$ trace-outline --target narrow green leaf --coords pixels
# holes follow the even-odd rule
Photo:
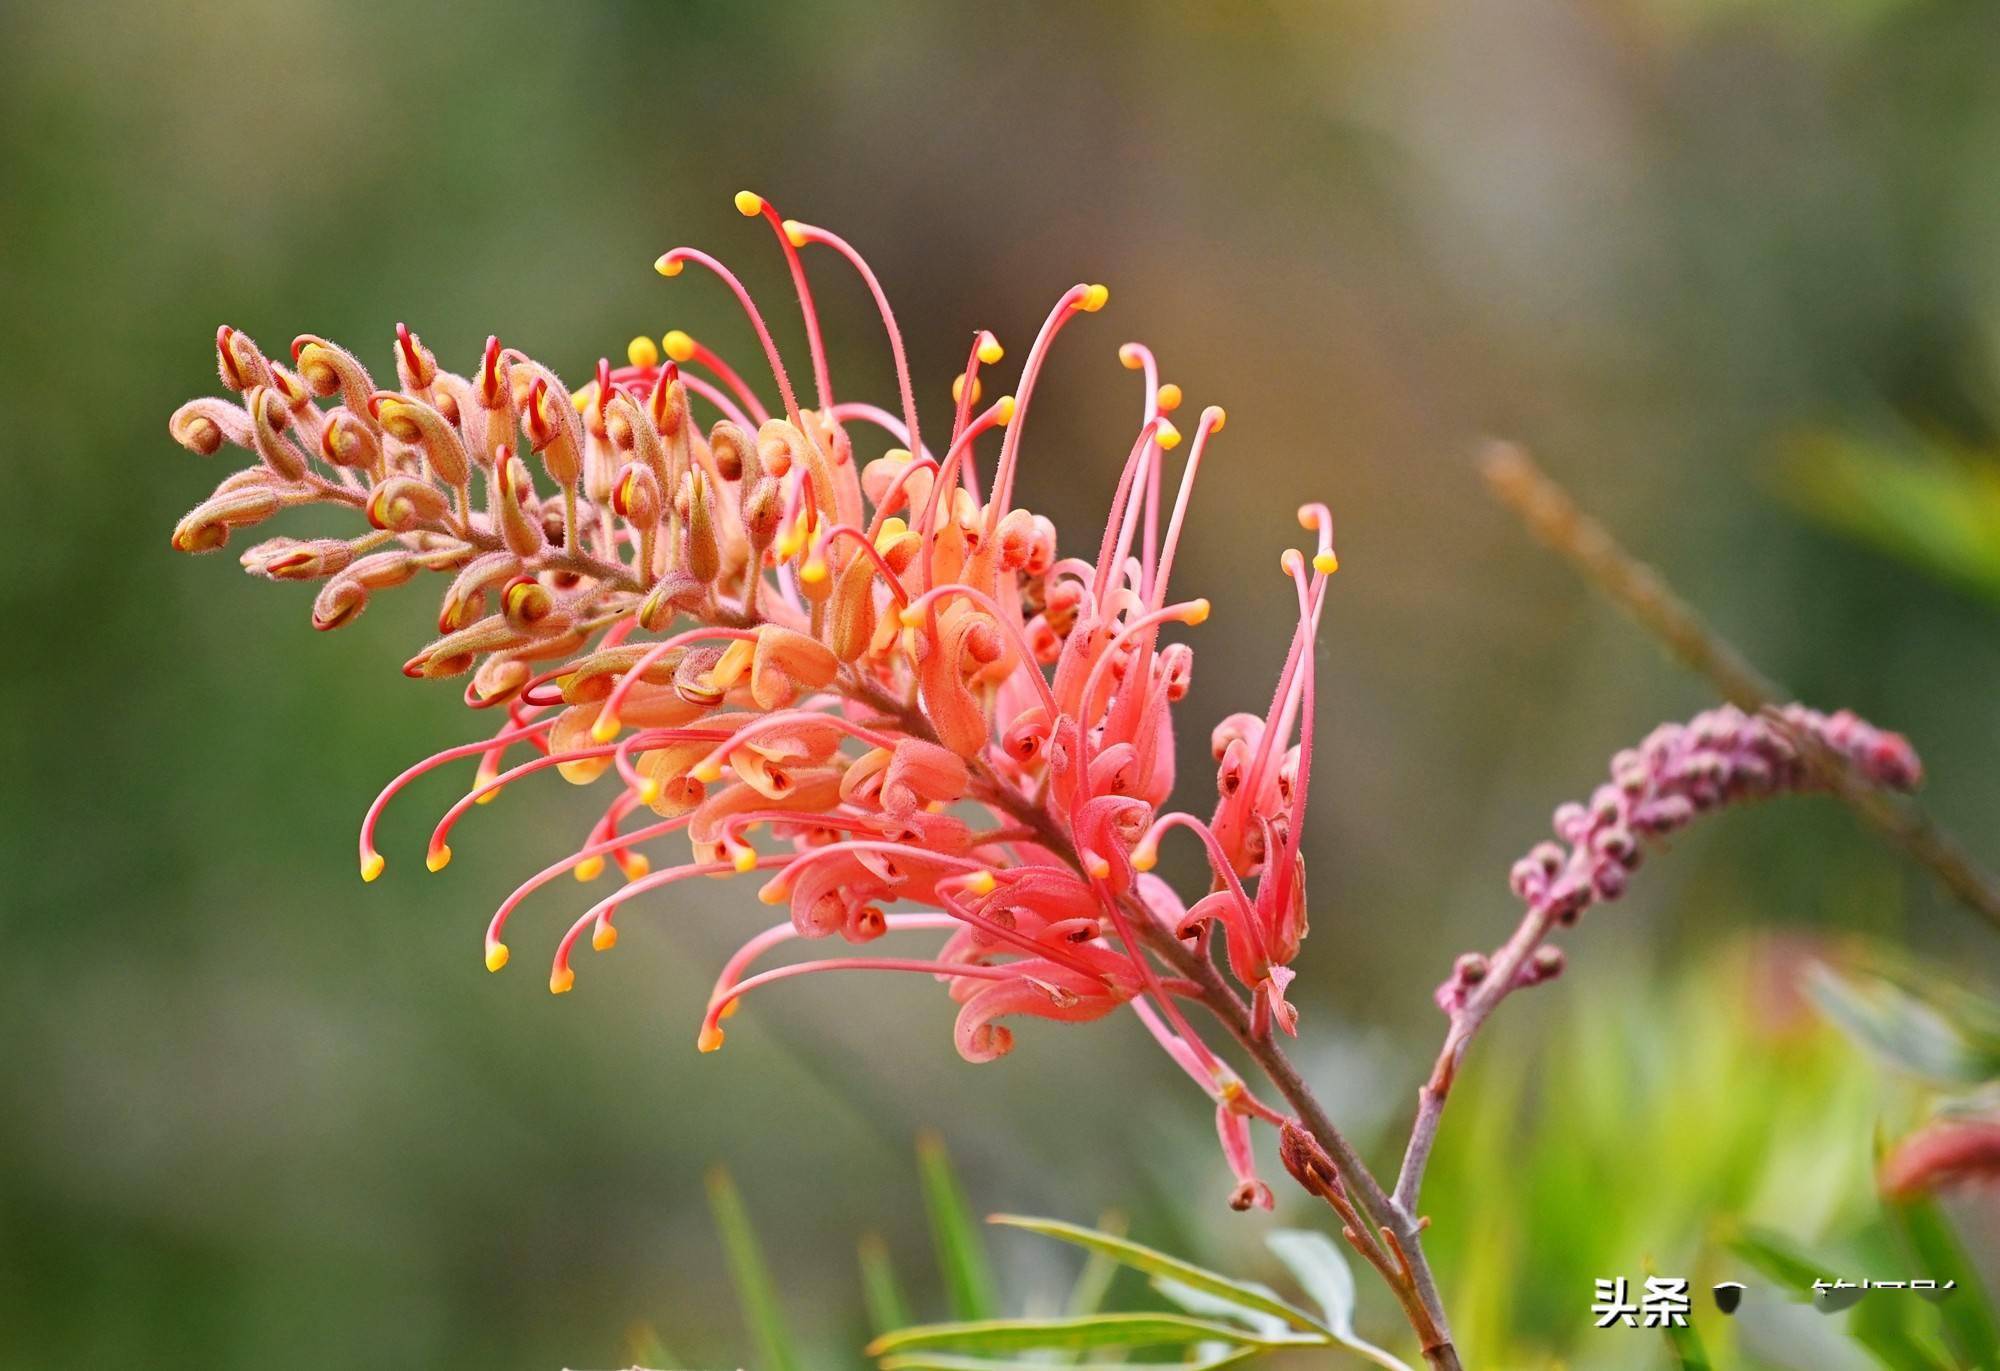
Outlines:
[[[1669,1324],[1665,1330],[1675,1365],[1681,1371],[1712,1371],[1712,1364],[1707,1355],[1700,1338],[1691,1325],[1679,1326]]]
[[[1004,1214],[991,1216],[988,1222],[1024,1230],[1075,1244],[1156,1277],[1165,1277],[1247,1309],[1275,1316],[1297,1331],[1327,1334],[1331,1330],[1314,1318],[1261,1285],[1236,1280],[1118,1236],[1056,1220]]]
[[[1814,1282],[1820,1280],[1832,1282],[1838,1278],[1832,1269],[1781,1235],[1759,1229],[1745,1229],[1728,1238],[1727,1246],[1751,1266],[1780,1287],[1807,1303],[1815,1299]]]
[[[1980,1278],[1935,1202],[1927,1198],[1885,1204],[1886,1213],[1916,1265],[1911,1276],[1956,1281],[1955,1287],[1937,1303],[1946,1340],[1956,1357],[1968,1367],[1992,1368],[2000,1351],[2000,1323]]]
[[[1889,1297],[1897,1292],[1878,1292],[1855,1305],[1846,1316],[1845,1330],[1849,1340],[1870,1353],[1888,1371],[1953,1371],[1953,1365],[1933,1336],[1919,1330],[1918,1320],[1928,1314],[1921,1300]]]
[[[1896,1067],[1929,1080],[1948,1084],[1973,1085],[1989,1079],[1996,1073],[1996,1061],[1936,1007],[1886,979],[1874,976],[1847,975],[1817,963],[1807,973],[1806,986],[1815,1004],[1850,1038]]]
[[[933,1349],[956,1349],[973,1352],[1013,1352],[1033,1350],[1178,1345],[1211,1342],[1263,1348],[1296,1344],[1294,1339],[1266,1339],[1234,1326],[1180,1315],[1157,1313],[1111,1313],[1079,1319],[1009,1319],[955,1322],[911,1327],[878,1337],[866,1350],[870,1356]],[[1296,1340],[1305,1345],[1322,1340]]]
[[[998,1307],[984,1243],[940,1138],[928,1130],[919,1136],[917,1146],[922,1187],[940,1271],[946,1286],[951,1310],[956,1319],[971,1321],[990,1319]]]
[[[1066,1315],[1073,1318],[1089,1316],[1100,1310],[1120,1264],[1109,1253],[1093,1250],[1088,1253],[1084,1265],[1071,1289],[1065,1308]],[[1122,1239],[1125,1229],[1125,1221],[1122,1215],[1114,1211],[1108,1211],[1099,1217],[1099,1231]]]
[[[1308,1230],[1276,1230],[1267,1236],[1266,1246],[1286,1265],[1300,1285],[1322,1310],[1332,1336],[1339,1344],[1391,1371],[1409,1371],[1406,1365],[1387,1351],[1357,1336],[1352,1325],[1356,1295],[1352,1273],[1340,1248],[1326,1234]]]
[[[871,1333],[879,1335],[909,1324],[908,1308],[895,1275],[885,1242],[878,1234],[863,1235],[858,1245],[858,1257],[862,1280],[864,1301]]]
[[[1169,1277],[1155,1275],[1149,1282],[1158,1293],[1187,1312],[1201,1317],[1233,1320],[1244,1324],[1262,1336],[1282,1336],[1288,1325],[1277,1316],[1243,1306],[1235,1301],[1189,1285]]]
[[[1047,1371],[1048,1362],[1022,1360],[999,1360],[937,1352],[912,1352],[887,1355],[880,1360],[881,1371]],[[1185,1363],[1146,1363],[1147,1371],[1219,1371],[1261,1354],[1266,1349],[1245,1346],[1205,1360]],[[1116,1361],[1074,1363],[1071,1371],[1130,1371],[1131,1363]]]
[[[732,1279],[744,1317],[759,1352],[761,1371],[798,1371],[799,1365],[763,1254],[740,1197],[726,1169],[718,1167],[708,1172],[707,1187],[712,1210],[722,1237]]]

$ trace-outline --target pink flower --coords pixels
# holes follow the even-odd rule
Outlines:
[[[1174,707],[1188,691],[1193,652],[1162,633],[1205,620],[1208,601],[1167,594],[1198,471],[1225,412],[1200,412],[1170,501],[1166,469],[1181,396],[1136,343],[1118,354],[1144,381],[1137,429],[1088,561],[1013,497],[1036,380],[1059,332],[1107,302],[1101,284],[1064,291],[1029,348],[1015,389],[981,408],[982,373],[1004,357],[990,332],[973,336],[945,443],[925,443],[900,334],[872,271],[843,240],[743,194],[737,207],[772,227],[802,305],[813,393],[804,404],[746,287],[706,253],[679,247],[655,264],[666,277],[699,265],[736,296],[758,337],[777,400],[685,333],[640,340],[574,392],[551,370],[492,338],[469,375],[449,373],[407,328],[396,339],[397,389],[381,389],[354,355],[312,334],[296,340],[289,369],[232,328],[218,334],[221,379],[242,400],[199,399],[174,414],[171,433],[198,454],[234,445],[257,457],[180,523],[173,545],[204,552],[293,504],[347,505],[375,528],[358,539],[271,540],[242,558],[255,575],[320,581],[315,627],[351,623],[377,592],[429,571],[447,575],[437,638],[403,667],[415,679],[467,676],[466,704],[503,716],[489,737],[439,752],[398,776],[367,811],[359,846],[364,879],[381,874],[375,829],[387,801],[419,773],[477,758],[474,785],[434,829],[427,863],[444,867],[454,824],[512,782],[549,769],[580,785],[611,777],[616,789],[579,847],[510,894],[488,924],[486,965],[507,964],[506,926],[528,896],[566,871],[591,881],[615,861],[627,882],[582,913],[556,945],[549,986],[571,989],[577,941],[613,948],[626,905],[652,890],[691,879],[760,873],[759,897],[790,917],[748,941],[720,973],[697,1035],[704,1051],[722,1045],[724,1021],[752,991],[801,974],[855,969],[932,975],[958,1005],[954,1042],[969,1061],[1008,1052],[1016,1019],[1081,1023],[1128,1005],[1215,1102],[1241,1205],[1271,1203],[1251,1168],[1247,1119],[1275,1119],[1187,1025],[1159,948],[1223,931],[1230,970],[1253,995],[1255,1032],[1296,1028],[1284,991],[1307,924],[1302,835],[1312,759],[1314,631],[1336,557],[1326,508],[1299,511],[1316,547],[1285,555],[1299,617],[1268,711],[1228,718],[1212,733],[1219,795],[1210,819],[1165,807],[1175,782]],[[824,248],[855,270],[880,308],[899,382],[899,412],[836,397],[800,250]],[[1212,875],[1191,905],[1147,873],[1175,828],[1194,835]],[[794,938],[894,947],[756,969]],[[979,447],[998,439],[984,475]],[[684,860],[657,856],[684,839]]]

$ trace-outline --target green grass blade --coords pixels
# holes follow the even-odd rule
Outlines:
[[[1157,1277],[1164,1277],[1244,1308],[1277,1317],[1298,1331],[1329,1337],[1331,1331],[1319,1321],[1258,1284],[1236,1280],[1118,1236],[1056,1220],[1002,1214],[990,1217],[990,1223],[1017,1228],[1075,1244]]]
[[[977,1321],[990,1319],[999,1309],[983,1240],[940,1138],[928,1130],[919,1136],[917,1146],[922,1189],[938,1262],[947,1290],[951,1312],[958,1320]]]
[[[1070,1292],[1065,1310],[1068,1317],[1079,1318],[1097,1313],[1101,1308],[1120,1263],[1106,1251],[1090,1250],[1084,1266]],[[1112,1211],[1100,1216],[1098,1231],[1122,1240],[1126,1223],[1122,1215]]]
[[[971,1353],[1178,1345],[1213,1342],[1261,1348],[1291,1345],[1315,1345],[1324,1340],[1266,1339],[1239,1327],[1180,1315],[1160,1313],[1112,1313],[1077,1319],[1014,1319],[969,1321],[913,1326],[879,1337],[866,1348],[869,1356],[932,1350],[957,1350]]]
[[[1761,1229],[1745,1229],[1730,1238],[1726,1246],[1768,1279],[1802,1300],[1810,1302],[1815,1298],[1814,1282],[1821,1279],[1830,1283],[1838,1278],[1833,1270],[1782,1236]]]
[[[910,1324],[911,1318],[892,1265],[885,1242],[878,1234],[867,1234],[859,1241],[858,1252],[865,1306],[871,1333],[877,1336]]]
[[[1665,1330],[1677,1371],[1712,1371],[1713,1364],[1708,1357],[1699,1335],[1691,1325],[1682,1326],[1668,1325]]]
[[[1955,1288],[1937,1304],[1946,1340],[1956,1357],[1969,1367],[1993,1368],[2000,1353],[2000,1322],[1981,1280],[1935,1202],[1928,1199],[1885,1203],[1888,1218],[1917,1264],[1911,1275],[1957,1282]]]
[[[762,1371],[799,1371],[799,1363],[775,1293],[775,1286],[739,1194],[726,1169],[718,1167],[708,1173],[707,1186],[711,1208],[722,1237],[730,1273],[744,1317],[757,1348]]]
[[[885,1356],[880,1363],[881,1371],[1047,1371],[1048,1363],[1039,1361],[999,1360],[945,1353],[916,1352]],[[1261,1354],[1266,1349],[1246,1346],[1197,1363],[1146,1363],[1147,1371],[1219,1371]],[[1130,1371],[1132,1363],[1112,1361],[1075,1363],[1069,1371]]]

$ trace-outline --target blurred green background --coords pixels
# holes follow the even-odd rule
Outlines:
[[[278,351],[299,331],[341,339],[384,373],[398,319],[463,371],[492,331],[576,377],[631,336],[680,326],[746,360],[748,330],[714,281],[653,275],[658,251],[692,242],[736,264],[798,347],[774,245],[729,204],[743,186],[859,245],[891,292],[934,414],[979,325],[1021,354],[1052,299],[1077,279],[1110,283],[1111,307],[1065,332],[1026,435],[1023,498],[1090,546],[1140,405],[1116,345],[1143,338],[1195,405],[1228,406],[1176,580],[1215,601],[1181,719],[1191,795],[1212,720],[1266,702],[1293,596],[1276,565],[1302,498],[1334,505],[1343,562],[1323,628],[1311,939],[1299,964],[1305,1068],[1385,1164],[1442,1026],[1427,997],[1456,954],[1513,926],[1505,869],[1617,748],[1710,699],[1485,501],[1469,461],[1483,435],[1518,438],[1802,698],[1907,731],[1929,761],[1931,811],[2000,860],[1999,519],[1977,503],[1999,472],[2000,4],[1942,0],[1226,4],[298,3],[85,3],[0,8],[0,408],[7,430],[5,781],[0,787],[0,1366],[559,1367],[623,1364],[643,1323],[695,1367],[750,1358],[703,1198],[703,1169],[729,1161],[818,1366],[852,1364],[862,1330],[853,1243],[870,1229],[922,1268],[911,1138],[941,1128],[976,1205],[1086,1220],[1117,1206],[1144,1238],[1257,1275],[1263,1217],[1232,1216],[1205,1106],[1131,1021],[1026,1028],[1008,1060],[975,1070],[952,1052],[949,1007],[929,984],[796,983],[750,1007],[716,1057],[693,1051],[699,1006],[721,957],[770,915],[731,885],[653,899],[559,1001],[536,967],[586,893],[565,881],[527,907],[512,938],[522,974],[486,975],[478,951],[486,913],[532,867],[569,849],[597,809],[556,783],[518,788],[459,828],[449,871],[424,873],[422,837],[463,778],[430,777],[389,815],[382,882],[357,881],[352,833],[374,790],[416,755],[474,735],[454,687],[411,684],[395,668],[431,631],[430,595],[399,591],[339,635],[308,630],[308,592],[167,549],[171,523],[224,473],[167,439],[172,407],[214,389],[212,333],[227,321]],[[1528,1364],[1633,1365],[1638,1354],[1588,1332],[1589,1277],[1691,1266],[1712,1221],[1747,1210],[1810,1237],[1867,1208],[1870,1133],[1909,1122],[1906,1092],[1810,1024],[1784,1027],[1789,949],[1879,937],[1990,975],[1995,938],[1830,802],[1797,802],[1697,831],[1569,940],[1571,975],[1511,1006],[1470,1065],[1482,1093],[1449,1122],[1433,1198],[1442,1278],[1473,1345]],[[864,293],[829,260],[814,263],[842,392],[891,399],[888,357]],[[1068,1279],[1062,1253],[998,1241],[1001,1284],[1025,1300]],[[1364,1279],[1363,1324],[1394,1338],[1394,1313]],[[1912,472],[1945,493],[1913,505]]]

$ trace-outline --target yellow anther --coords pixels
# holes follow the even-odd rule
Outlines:
[[[1339,560],[1336,553],[1330,550],[1316,554],[1313,560],[1313,567],[1320,573],[1330,575],[1336,572],[1339,567]]]
[[[1182,389],[1176,384],[1169,382],[1161,385],[1158,390],[1156,400],[1159,411],[1163,413],[1169,413],[1179,408],[1183,401]]]
[[[1108,287],[1102,284],[1090,284],[1078,302],[1078,308],[1085,312],[1097,312],[1107,303],[1109,295]]]
[[[801,222],[794,219],[788,219],[783,221],[782,227],[788,240],[793,247],[802,247],[807,245],[808,240],[805,227]]]
[[[573,871],[576,880],[583,883],[594,881],[603,874],[606,865],[602,856],[593,856],[577,864]]]
[[[734,197],[734,204],[739,213],[746,217],[756,217],[763,212],[765,203],[761,196],[747,190],[737,192]]]
[[[732,855],[732,864],[738,873],[746,873],[756,868],[758,856],[754,849],[747,847],[739,847]]]
[[[992,892],[997,887],[997,880],[990,871],[981,870],[974,873],[966,879],[966,890],[977,896],[983,896]]]
[[[1163,417],[1159,422],[1155,435],[1155,440],[1162,449],[1170,450],[1180,443],[1181,435],[1177,427]]]
[[[1137,370],[1143,366],[1143,356],[1138,346],[1131,343],[1121,344],[1117,354],[1121,363],[1127,370]]]
[[[704,784],[711,784],[720,779],[722,772],[721,763],[713,758],[705,758],[691,770],[690,774],[693,779]]]
[[[573,407],[579,414],[587,411],[595,392],[595,382],[588,384],[581,389],[572,393],[571,398]]]
[[[485,790],[475,796],[475,803],[481,805],[489,804],[498,797],[501,792],[505,789],[504,785],[497,785]]]
[[[874,544],[878,552],[885,552],[909,531],[907,523],[901,517],[891,516],[884,519],[877,533]]]
[[[507,965],[510,953],[507,945],[503,943],[493,943],[487,947],[485,955],[485,964],[489,972],[498,972]]]
[[[621,868],[628,881],[636,881],[651,873],[650,860],[642,854],[632,853],[621,859]]]
[[[1010,394],[1001,396],[995,407],[997,424],[1002,427],[1006,427],[1010,425],[1015,413],[1017,404],[1015,396]]]
[[[361,858],[360,870],[363,882],[373,882],[381,875],[387,862],[380,854],[371,851]]]
[[[906,629],[915,629],[924,623],[926,610],[913,600],[900,610],[898,616],[900,622]]]
[[[1135,847],[1130,854],[1130,860],[1136,871],[1149,873],[1156,866],[1158,855],[1157,846],[1149,841],[1143,841]]]
[[[1208,421],[1210,433],[1220,432],[1225,426],[1227,419],[1226,410],[1219,406],[1210,406],[1204,413],[1204,418]]]
[[[648,336],[637,336],[629,341],[627,351],[628,360],[634,367],[653,367],[658,365],[660,358],[659,346]]]
[[[1093,852],[1084,853],[1085,872],[1093,879],[1104,879],[1110,875],[1111,869],[1109,862],[1102,856]]]
[[[559,995],[566,993],[572,989],[574,984],[574,972],[565,965],[553,970],[550,977],[549,987],[552,994]]]
[[[1182,622],[1190,626],[1202,624],[1209,616],[1211,605],[1207,598],[1198,598],[1189,602],[1181,617]]]
[[[662,347],[668,358],[678,363],[685,363],[694,356],[695,344],[691,336],[684,331],[677,329],[667,332],[662,339]]]
[[[762,887],[757,891],[760,902],[769,905],[778,905],[787,902],[790,897],[790,888],[775,879]]]
[[[722,1008],[717,1017],[721,1020],[726,1020],[734,1016],[740,1008],[741,1003],[740,998],[732,998]]]
[[[593,932],[592,943],[594,950],[601,952],[610,950],[616,945],[618,938],[617,926],[609,923],[600,923]]]
[[[447,845],[441,845],[427,852],[426,863],[428,870],[434,873],[439,871],[449,864],[452,856],[452,849]]]
[[[976,355],[983,365],[994,365],[1001,361],[1005,355],[1003,345],[989,332],[984,335],[977,348]]]
[[[964,393],[966,377],[961,373],[954,378],[951,390],[953,402],[957,403],[961,402]],[[983,387],[976,376],[972,382],[972,396],[971,403],[976,405],[980,398]]]
[[[637,792],[639,802],[651,806],[660,796],[661,788],[657,780],[649,776],[642,780]]]
[[[616,714],[608,710],[600,714],[592,726],[591,735],[594,741],[601,744],[610,742],[618,736],[621,726],[620,720]]]
[[[683,262],[670,253],[661,255],[654,263],[655,270],[662,276],[671,278],[680,274],[683,268]]]
[[[828,567],[824,559],[816,555],[807,560],[800,569],[800,580],[806,584],[820,584],[828,578]]]
[[[699,1033],[697,1041],[698,1050],[703,1053],[710,1053],[720,1049],[723,1044],[725,1035],[719,1027],[704,1024]]]

